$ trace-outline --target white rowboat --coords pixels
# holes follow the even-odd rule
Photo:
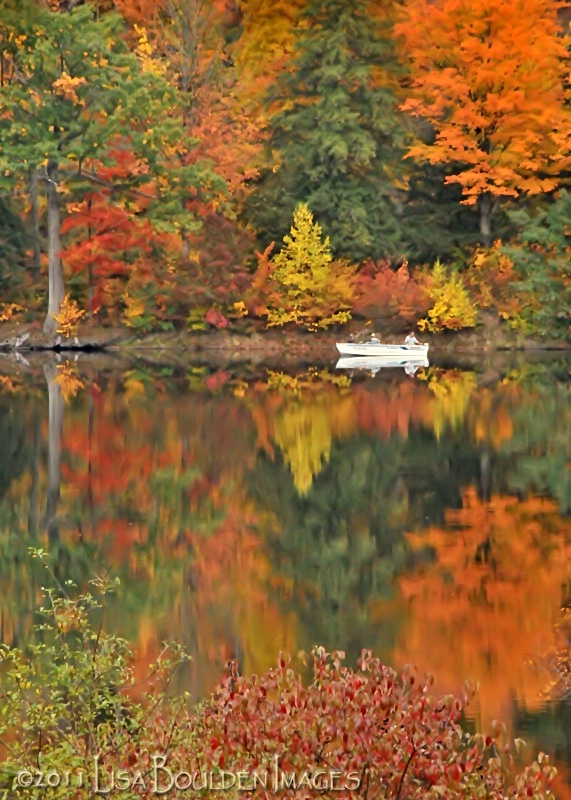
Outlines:
[[[426,358],[429,348],[428,344],[409,345],[401,344],[387,344],[375,342],[356,343],[350,342],[348,343],[336,343],[337,350],[343,355],[352,356],[372,356],[376,358],[400,356],[404,361],[413,358]]]

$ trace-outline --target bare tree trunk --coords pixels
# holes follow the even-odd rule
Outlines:
[[[41,254],[40,231],[39,208],[38,198],[39,192],[39,183],[37,170],[34,168],[30,173],[30,190],[31,212],[33,235],[33,262],[34,278],[39,284],[41,277],[41,265],[40,260]]]
[[[87,266],[88,278],[88,301],[87,305],[88,311],[88,316],[91,320],[93,317],[93,306],[94,300],[93,277],[92,252],[92,246],[91,242],[92,238],[92,231],[91,224],[88,224],[88,230],[89,254]],[[91,216],[92,206],[92,199],[89,197],[88,204],[88,215]]]
[[[60,201],[57,189],[57,165],[51,161],[47,169],[47,175],[45,179],[47,190],[48,212],[48,310],[44,325],[44,333],[48,335],[54,335],[56,331],[56,321],[53,316],[59,313],[64,294],[63,268],[60,256],[61,248],[61,216]]]
[[[486,248],[490,247],[492,243],[492,217],[495,210],[495,204],[488,193],[481,195],[479,200],[480,222],[480,232],[482,241],[482,245]]]
[[[61,455],[64,417],[64,402],[60,384],[57,380],[57,368],[55,362],[44,363],[44,372],[48,389],[48,478],[46,512],[44,519],[44,526],[47,530],[50,543],[56,542],[59,537],[59,525],[57,517],[57,509],[59,504],[61,488]]]

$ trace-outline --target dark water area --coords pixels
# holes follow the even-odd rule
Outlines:
[[[211,693],[230,659],[237,659],[243,673],[261,672],[274,665],[281,649],[294,654],[318,644],[345,651],[350,663],[367,647],[396,668],[408,663],[435,674],[437,689],[455,692],[467,677],[480,683],[471,712],[471,724],[484,730],[497,718],[536,749],[552,752],[560,772],[559,797],[571,797],[571,704],[553,701],[554,665],[562,665],[571,630],[565,608],[571,605],[571,397],[568,360],[557,355],[547,360],[429,365],[408,376],[402,368],[376,372],[336,370],[334,364],[285,372],[260,366],[157,365],[89,358],[0,363],[0,640],[22,648],[33,639],[33,611],[49,578],[28,548],[41,546],[53,555],[55,577],[86,587],[90,579],[107,571],[121,580],[106,612],[106,626],[131,641],[141,679],[167,639],[182,643],[193,658],[176,679],[196,700]]]

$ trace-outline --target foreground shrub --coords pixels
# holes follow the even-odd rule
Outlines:
[[[161,661],[154,665],[147,695],[139,697],[127,642],[105,632],[92,616],[101,610],[97,596],[86,594],[76,600],[48,591],[43,624],[36,629],[40,642],[30,647],[28,655],[2,647],[0,736],[8,740],[0,787],[1,800],[48,798],[86,800],[100,793],[126,800],[162,796],[191,798],[208,797],[222,790],[232,799],[251,797],[283,797],[391,798],[398,800],[485,798],[495,800],[551,797],[548,786],[554,772],[546,757],[519,772],[497,733],[491,736],[465,734],[459,722],[472,693],[469,689],[457,697],[434,694],[430,676],[419,677],[408,667],[400,675],[365,651],[355,671],[343,665],[343,655],[316,648],[311,655],[312,675],[306,683],[282,656],[277,667],[263,676],[239,677],[231,662],[227,679],[211,699],[191,710],[186,696],[167,700],[167,687],[174,664]],[[96,582],[96,595],[110,588],[102,582]]]
[[[171,653],[176,660],[167,659],[167,648],[157,663],[151,666],[145,695],[136,687],[131,649],[126,641],[103,631],[97,619],[102,610],[101,599],[114,587],[105,581],[94,581],[94,591],[73,599],[65,594],[72,586],[61,587],[66,591],[45,591],[45,605],[38,610],[42,621],[36,626],[37,642],[29,646],[26,653],[0,646],[0,741],[5,749],[0,767],[0,799],[5,800],[40,798],[85,800],[94,796],[94,790],[108,784],[121,770],[145,772],[150,763],[150,754],[162,749],[166,752],[182,744],[176,722],[187,698],[167,699],[166,691],[175,662],[181,656],[176,647]],[[117,794],[122,800],[151,796],[150,791],[139,789]],[[191,736],[185,730],[185,743],[190,744]]]
[[[356,671],[343,665],[343,653],[328,653],[321,647],[312,652],[313,676],[307,686],[282,656],[278,667],[261,677],[231,679],[214,704],[206,705],[195,723],[205,745],[204,763],[217,763],[235,772],[268,774],[282,786],[287,785],[287,776],[296,775],[300,782],[306,775],[306,796],[319,796],[337,780],[333,796],[343,798],[455,798],[542,798],[550,795],[547,785],[554,772],[542,755],[543,767],[536,763],[515,775],[511,772],[514,763],[508,746],[501,744],[498,736],[471,735],[463,732],[459,721],[472,693],[468,690],[458,697],[433,694],[431,676],[420,677],[409,667],[399,674],[364,650]],[[274,797],[270,790],[263,797]]]

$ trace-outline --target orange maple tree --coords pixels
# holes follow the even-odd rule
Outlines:
[[[481,239],[486,246],[491,245],[493,215],[501,199],[549,192],[557,186],[560,174],[571,162],[571,115],[566,105],[568,64],[567,42],[558,25],[557,16],[558,3],[554,0],[481,0],[476,4],[460,0],[409,0],[405,19],[396,26],[396,31],[402,38],[411,63],[412,81],[410,96],[402,106],[403,110],[429,121],[435,128],[435,140],[416,144],[407,155],[436,164],[449,164],[453,170],[445,182],[460,184],[463,192],[463,203],[479,206]]]

